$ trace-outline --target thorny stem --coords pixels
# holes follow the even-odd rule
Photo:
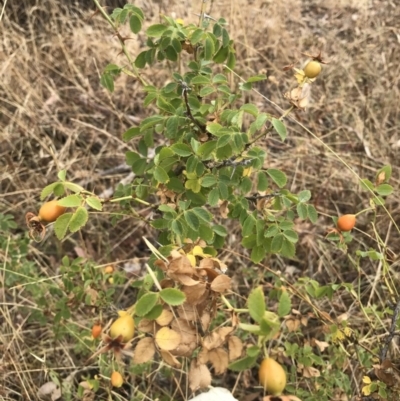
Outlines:
[[[390,344],[396,334],[395,332],[396,330],[396,325],[400,312],[400,299],[399,299],[394,309],[392,318],[391,327],[390,325],[389,333],[385,341],[380,353],[380,362],[382,363],[386,358],[389,347]]]
[[[187,86],[182,84],[183,90],[183,94],[186,107],[188,117],[192,120],[194,124],[198,126],[203,133],[205,130],[205,126],[201,125],[193,116],[188,102],[188,97],[187,93],[188,89]]]
[[[116,26],[110,17],[105,11],[103,7],[100,4],[98,0],[93,0],[97,8],[103,16],[111,26],[115,32],[118,39],[121,45],[123,53],[124,53],[130,64],[132,69],[134,72],[136,78],[139,79],[143,86],[147,85],[146,81],[143,79],[135,65],[133,60],[125,45],[123,38],[120,35],[118,31]]]

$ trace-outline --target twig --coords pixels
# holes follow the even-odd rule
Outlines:
[[[380,353],[380,362],[382,363],[386,358],[389,347],[391,342],[395,336],[396,334],[396,323],[400,313],[400,298],[397,302],[396,306],[394,307],[391,325],[389,331],[389,333],[385,341]]]

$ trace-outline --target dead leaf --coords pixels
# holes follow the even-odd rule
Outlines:
[[[303,370],[303,377],[309,378],[314,377],[320,377],[320,371],[317,369],[313,367],[304,367]]]
[[[37,393],[37,397],[43,399],[55,401],[61,398],[62,394],[61,390],[57,384],[53,382],[47,382],[40,387]]]
[[[322,352],[327,348],[329,347],[329,343],[316,340],[313,342],[317,345],[321,352]]]
[[[209,351],[208,354],[208,358],[212,365],[216,374],[223,374],[226,370],[228,366],[229,362],[228,353],[222,348],[216,348],[214,349]]]
[[[190,305],[186,302],[185,302],[177,308],[177,312],[179,316],[180,317],[188,321],[197,321],[198,317],[198,313],[196,307],[192,305]]]
[[[206,291],[206,284],[204,283],[200,283],[194,286],[184,286],[180,289],[185,293],[186,297],[186,302],[190,305],[196,305],[201,302]]]
[[[169,310],[164,308],[161,314],[156,320],[157,324],[158,324],[161,326],[166,326],[170,324],[174,317],[173,313]]]
[[[235,336],[230,336],[228,340],[229,360],[230,361],[236,360],[237,359],[241,357],[243,349],[243,344],[240,338],[239,338]]]
[[[223,293],[229,289],[231,288],[231,279],[228,275],[221,274],[212,281],[211,286],[211,290],[218,293]]]
[[[191,276],[195,275],[195,270],[192,266],[190,260],[185,256],[181,255],[180,257],[173,260],[172,260],[168,266],[167,274],[185,274]]]
[[[167,288],[173,288],[175,285],[174,280],[165,278],[160,281],[160,285],[162,289]]]
[[[137,344],[134,350],[133,364],[137,364],[146,363],[152,359],[155,353],[155,348],[154,341],[153,339],[149,337],[145,337],[140,340]]]
[[[157,344],[160,349],[169,351],[174,349],[177,348],[181,341],[181,335],[177,332],[167,327],[163,327],[156,333],[155,337],[155,340]]]
[[[198,364],[196,360],[192,360],[190,367],[189,374],[189,386],[192,391],[195,391],[199,389],[206,388],[211,384],[211,374],[209,370],[206,365],[202,364]]]
[[[203,345],[206,349],[210,350],[219,347],[223,344],[225,343],[226,337],[228,335],[233,331],[233,327],[222,327],[220,328],[215,330],[203,339]]]
[[[186,320],[182,318],[178,318],[173,321],[171,325],[171,328],[175,331],[180,334],[181,339],[180,341],[181,343],[189,345],[194,343],[198,345],[200,338],[198,335],[196,328],[191,323]]]
[[[197,357],[197,360],[199,364],[206,364],[209,360],[209,351],[207,349],[203,348],[202,348]]]
[[[207,331],[210,325],[211,319],[210,313],[206,312],[204,312],[200,318],[201,324],[203,331]]]
[[[300,321],[298,319],[294,318],[288,318],[287,320],[286,318],[285,324],[288,329],[289,332],[292,332],[297,331],[300,325]]]
[[[186,286],[194,286],[200,283],[198,280],[195,280],[189,276],[185,274],[171,274],[170,272],[169,277],[172,279]]]
[[[164,350],[160,350],[160,352],[161,356],[164,361],[164,362],[173,367],[180,368],[181,366],[181,364],[179,360],[173,355],[168,351]]]
[[[155,325],[154,321],[143,318],[139,323],[138,325],[138,329],[140,332],[147,333],[153,333],[155,329]]]

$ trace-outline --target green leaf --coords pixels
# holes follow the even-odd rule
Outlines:
[[[144,68],[146,64],[146,60],[147,50],[146,51],[142,51],[136,58],[134,63],[136,67],[141,69]]]
[[[201,190],[201,180],[199,179],[187,179],[185,183],[185,188],[186,188],[193,191],[195,193],[199,193]]]
[[[308,204],[307,207],[307,214],[311,222],[315,224],[317,222],[318,218],[318,214],[314,206]]]
[[[245,237],[250,236],[248,235],[253,234],[253,230],[256,224],[256,220],[253,214],[249,214],[247,218],[245,220],[243,224],[242,231],[242,236]]]
[[[91,197],[86,198],[86,203],[92,208],[96,210],[102,211],[102,207],[103,207],[101,200],[97,197],[93,196],[89,196]]]
[[[375,188],[375,192],[379,194],[377,195],[383,196],[387,196],[393,193],[393,188],[391,185],[387,184],[380,184],[379,186]]]
[[[211,221],[213,216],[213,215],[206,210],[200,207],[196,207],[191,210],[200,218],[200,219],[207,223]]]
[[[100,80],[100,84],[110,92],[112,93],[114,90],[114,79],[111,73],[103,73],[101,76]]]
[[[253,76],[249,78],[248,78],[246,82],[251,83],[257,82],[260,81],[267,79],[267,76],[264,74],[258,74],[260,75]]]
[[[156,304],[151,311],[143,316],[143,318],[150,320],[154,320],[158,318],[162,313],[164,308],[163,307],[161,304]]]
[[[46,186],[41,192],[40,196],[40,200],[44,200],[48,195],[52,194],[56,186],[60,186],[63,188],[62,184],[58,182],[56,182]]]
[[[281,188],[285,186],[287,182],[287,178],[285,174],[281,171],[276,169],[269,169],[268,168],[267,173],[276,184]]]
[[[300,204],[297,204],[296,208],[298,216],[302,219],[306,219],[308,215],[308,210],[307,205],[303,203],[298,203]]]
[[[59,200],[58,199],[58,204],[65,207],[77,207],[81,205],[83,200],[83,199],[81,196],[73,194],[74,195],[69,195]]]
[[[131,31],[136,34],[140,32],[142,25],[142,23],[141,19],[136,15],[134,14],[130,17],[130,21],[129,22]]]
[[[206,97],[215,92],[217,90],[214,87],[210,86],[205,86],[202,88],[201,89],[199,93],[199,96],[204,97]]]
[[[213,208],[213,206],[217,206],[219,199],[219,189],[217,188],[215,188],[211,190],[208,196],[208,202]]]
[[[85,225],[88,219],[88,213],[85,207],[79,206],[73,214],[70,221],[69,225],[69,229],[72,233],[76,232]]]
[[[157,24],[150,26],[146,31],[147,36],[152,37],[159,37],[167,30],[167,26],[166,26],[162,24]]]
[[[141,135],[141,132],[139,127],[132,127],[126,131],[122,136],[123,140],[127,142],[133,138],[138,136]]]
[[[259,112],[257,107],[253,104],[245,104],[240,107],[240,110],[242,110],[247,113],[252,115],[256,118]]]
[[[266,252],[265,248],[262,246],[254,246],[252,249],[251,255],[250,257],[253,263],[259,263],[265,258]],[[254,240],[256,238],[255,234],[254,236]]]
[[[362,188],[363,189],[371,191],[375,190],[374,189],[374,185],[370,180],[366,179],[362,179],[361,181],[360,179],[360,184]]]
[[[277,309],[278,316],[283,317],[288,315],[291,311],[292,306],[291,301],[291,299],[288,292],[286,291],[282,291],[281,295],[279,298],[278,311]]]
[[[202,177],[202,181],[201,185],[204,187],[211,187],[215,185],[218,181],[216,176],[212,174],[208,174]]]
[[[140,128],[141,132],[145,131],[149,128],[153,127],[158,124],[159,124],[164,121],[164,117],[159,115],[156,115],[145,118],[142,122],[141,121]]]
[[[154,307],[157,303],[159,299],[159,294],[157,293],[149,292],[141,297],[137,302],[135,306],[135,314],[140,317],[145,315],[149,313]]]
[[[169,181],[169,177],[167,173],[164,169],[164,168],[160,166],[156,166],[156,167],[154,170],[154,177],[158,182],[162,183],[166,183]]]
[[[69,224],[73,214],[71,213],[65,213],[59,217],[58,218],[54,224],[54,231],[58,239],[61,240],[64,238],[67,232]]]
[[[257,360],[258,356],[250,357],[251,356],[247,356],[234,362],[228,365],[228,369],[234,371],[240,372],[249,369],[254,366]]]
[[[187,223],[189,227],[196,231],[199,228],[200,222],[196,214],[191,210],[188,210],[184,212],[184,216]]]
[[[78,193],[83,191],[84,189],[83,187],[77,184],[70,182],[64,182],[63,184],[65,188],[66,188],[73,192]]]
[[[209,37],[207,37],[205,41],[204,48],[204,59],[207,60],[211,60],[215,52],[215,50],[214,41]]]
[[[193,152],[190,146],[186,144],[180,143],[174,143],[170,148],[174,153],[182,157],[187,157],[193,154]]]
[[[224,226],[220,225],[213,225],[212,230],[218,235],[224,237],[228,235],[227,229]]]
[[[251,291],[248,298],[247,304],[249,309],[249,313],[252,318],[257,322],[259,323],[262,319],[266,310],[265,305],[264,293],[263,292],[262,287],[259,286]]]
[[[311,198],[311,192],[308,190],[303,190],[298,194],[298,198],[299,202],[304,202],[302,203],[309,201]]]
[[[280,250],[280,254],[285,257],[290,258],[294,257],[295,255],[295,247],[294,243],[286,238],[283,238],[282,243],[281,249]]]
[[[217,141],[215,140],[211,140],[213,141],[208,141],[199,146],[199,147],[196,153],[197,153],[197,155],[202,157],[205,159],[207,159],[212,153],[216,148]]]
[[[58,177],[60,181],[65,181],[66,179],[66,170],[60,170],[57,175],[57,177]]]
[[[161,299],[169,305],[173,306],[177,306],[180,305],[185,302],[186,298],[186,294],[181,291],[177,289],[173,288],[166,288],[160,291],[160,295]]]
[[[297,243],[298,241],[298,234],[293,230],[284,230],[283,233],[284,237],[289,240],[289,241],[293,243]]]
[[[392,167],[389,165],[387,165],[378,170],[377,174],[376,175],[376,181],[382,183],[385,181],[387,181],[386,182],[390,180],[392,172]],[[384,173],[384,178],[382,181],[382,177],[381,177]]]
[[[199,75],[192,78],[191,83],[191,84],[196,85],[206,85],[211,84],[211,80],[209,76]]]
[[[218,135],[218,133],[223,127],[219,124],[214,122],[212,123],[207,124],[207,131],[212,134],[214,135]]]
[[[286,139],[287,135],[286,127],[285,126],[281,120],[274,118],[273,117],[271,121],[274,128],[280,137],[283,142]]]
[[[260,192],[266,191],[267,190],[269,185],[267,176],[266,175],[264,172],[260,171],[257,176],[258,180],[257,181],[257,190]]]

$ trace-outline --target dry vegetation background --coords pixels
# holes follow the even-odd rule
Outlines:
[[[292,73],[281,70],[284,66],[299,61],[298,66],[306,59],[300,52],[316,53],[320,50],[330,62],[313,86],[311,106],[305,111],[297,113],[295,117],[320,139],[314,139],[296,124],[288,123],[289,139],[283,144],[274,135],[265,139],[264,144],[269,154],[269,167],[281,168],[288,175],[290,190],[311,189],[314,203],[321,215],[317,225],[301,222],[297,227],[301,240],[298,247],[298,259],[288,262],[275,257],[268,265],[284,270],[289,264],[301,275],[309,276],[321,281],[352,281],[357,274],[348,269],[347,257],[323,238],[332,222],[329,216],[357,211],[368,206],[367,196],[360,189],[354,176],[322,143],[326,144],[362,177],[374,180],[376,170],[386,164],[392,164],[395,195],[388,199],[388,209],[398,223],[399,209],[400,87],[400,6],[398,0],[221,0],[207,3],[207,13],[216,18],[223,17],[227,19],[231,36],[236,42],[238,63],[235,71],[244,78],[262,72],[270,78],[256,89],[283,108],[289,107],[283,95],[294,83]],[[98,84],[101,71],[109,63],[125,64],[118,42],[103,19],[94,13],[94,5],[88,0],[79,2],[48,0],[10,0],[3,6],[0,30],[0,212],[14,215],[19,226],[15,234],[25,231],[24,215],[27,211],[38,211],[40,190],[55,179],[58,170],[67,169],[69,180],[79,183],[99,194],[114,188],[122,180],[129,178],[129,170],[124,165],[124,153],[132,147],[121,140],[122,133],[152,111],[142,108],[143,91],[131,77],[122,76],[117,80],[115,93],[110,94]],[[4,291],[0,292],[0,309],[6,318],[0,318],[0,347],[9,354],[7,369],[0,380],[0,399],[33,399],[38,386],[46,379],[43,367],[29,356],[29,351],[44,357],[43,348],[48,346],[47,359],[67,373],[80,361],[70,354],[69,344],[62,344],[55,351],[47,333],[42,331],[40,341],[32,326],[24,327],[23,317],[16,314],[13,304],[25,302],[23,293],[9,293],[6,306]],[[115,226],[111,225],[107,214],[96,214],[80,236],[71,237],[60,246],[52,236],[43,244],[30,246],[31,257],[43,274],[51,276],[62,255],[76,256],[77,246],[99,264],[146,256],[146,250],[140,239],[143,234],[151,236],[147,229],[128,219]],[[156,23],[164,13],[196,23],[201,1],[146,1],[134,2],[144,10],[147,24]],[[237,268],[248,262],[240,257],[239,237],[232,237],[230,247],[222,252],[238,282],[245,282]],[[396,254],[400,253],[399,238],[386,215],[382,214],[376,222],[377,229]],[[375,244],[367,238],[372,229],[366,216],[357,228],[368,235],[357,235],[352,245],[355,249],[365,249]],[[380,292],[374,283],[375,265],[366,265],[365,292],[370,300]],[[143,74],[156,85],[165,79],[164,67],[156,65]],[[126,42],[130,52],[135,55],[145,45],[140,35]],[[252,92],[252,100],[264,111],[276,113],[261,97]],[[343,313],[350,306],[338,299],[336,312],[329,304],[326,310],[333,315]],[[107,1],[108,6],[124,5],[123,1]],[[10,321],[20,325],[17,331],[9,326]]]

